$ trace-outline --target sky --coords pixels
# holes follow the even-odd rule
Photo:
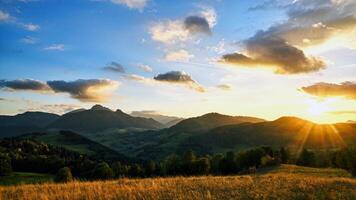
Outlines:
[[[162,114],[183,117],[197,116],[210,112],[218,112],[224,114],[254,116],[270,120],[285,116],[295,116],[321,123],[341,122],[356,119],[356,2],[352,0],[253,0],[249,1],[231,0],[182,0],[178,1],[156,0],[0,0],[0,114],[11,115],[28,111],[43,111],[61,114],[77,108],[89,108],[95,104],[101,104],[114,110],[119,109],[129,113],[133,111],[150,111]]]

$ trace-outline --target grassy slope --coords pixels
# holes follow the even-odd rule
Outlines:
[[[81,182],[76,182],[64,184],[52,184],[0,187],[0,199],[21,199],[25,198],[30,200],[53,199],[95,199],[99,200],[110,199],[351,199],[355,199],[356,195],[356,180],[351,178],[337,177],[338,176],[350,176],[342,170],[332,169],[319,169],[293,166],[291,165],[283,165],[280,167],[272,168],[259,174],[250,176],[226,176],[222,177],[218,176],[184,177],[162,178],[132,179],[122,179],[111,181]],[[333,174],[336,177],[328,177]]]
[[[11,174],[11,175],[3,177],[0,177],[0,185],[13,185],[30,184],[43,183],[48,182],[52,182],[53,180],[53,175],[47,174],[20,172],[15,172]]]
[[[293,165],[283,165],[276,167],[271,167],[258,170],[258,174],[289,174],[304,175],[309,176],[328,177],[340,177],[351,178],[352,176],[350,173],[345,170],[341,169],[331,168],[319,168],[305,167]]]

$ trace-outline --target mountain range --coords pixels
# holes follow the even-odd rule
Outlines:
[[[160,160],[173,153],[179,154],[190,148],[199,154],[207,154],[222,153],[233,150],[234,151],[264,145],[275,147],[287,147],[293,152],[297,152],[304,148],[327,151],[356,145],[356,123],[317,124],[306,120],[294,117],[282,117],[273,121],[269,121],[259,118],[243,116],[230,116],[217,113],[209,113],[201,116],[185,119],[160,116],[161,120],[154,118],[139,117],[137,113],[132,116],[119,110],[113,111],[98,104],[89,109],[79,109],[60,116],[55,114],[36,112],[28,112],[13,116],[0,116],[0,137],[11,137],[29,133],[26,137],[43,142],[55,145],[63,146],[71,150],[92,155],[105,155],[109,157],[117,156],[121,158],[131,157],[142,160]],[[167,128],[166,124],[157,121],[172,119],[177,121],[173,125]]]

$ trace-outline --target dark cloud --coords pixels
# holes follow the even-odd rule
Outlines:
[[[210,35],[212,32],[210,28],[209,24],[206,18],[198,16],[188,16],[184,21],[184,25],[185,29],[187,29],[190,33],[194,34],[198,33],[202,33]]]
[[[185,73],[186,72],[176,71],[172,71],[162,74],[158,74],[158,75],[154,77],[154,79],[159,81],[176,82],[194,82],[194,80],[192,80],[191,76]]]
[[[320,97],[335,97],[339,96],[351,99],[356,100],[356,82],[344,82],[340,84],[338,84],[321,82],[310,86],[300,88],[303,89],[301,90],[309,94]]]
[[[275,68],[275,73],[280,74],[292,74],[305,73],[317,71],[325,67],[325,63],[321,60],[315,57],[310,56],[306,56],[303,51],[293,46],[289,45],[286,41],[282,39],[277,37],[273,37],[269,35],[264,32],[260,32],[253,37],[245,41],[246,49],[246,55],[238,53],[231,54],[227,54],[222,57],[222,62],[241,65],[248,66],[266,66]]]
[[[6,88],[12,90],[23,90],[42,91],[46,91],[50,90],[50,89],[46,83],[37,80],[27,79],[17,79],[19,80],[14,80],[8,81],[4,80],[0,80],[0,87],[2,88]]]
[[[81,101],[100,102],[104,101],[108,98],[102,92],[103,90],[108,89],[116,88],[117,84],[116,82],[110,80],[102,79],[104,80],[98,79],[90,79],[86,80],[82,79],[79,79],[75,81],[69,81],[69,82],[61,80],[57,81],[48,81],[47,84],[51,87],[54,92],[59,93],[61,92],[68,93],[72,96],[70,97],[77,99]]]
[[[163,74],[159,74],[153,78],[155,79],[153,80],[159,81],[171,83],[185,84],[186,85],[190,88],[195,90],[199,92],[205,92],[205,89],[201,86],[195,81],[194,81],[190,75],[184,72],[178,71],[171,71]]]
[[[117,73],[125,73],[125,71],[124,67],[120,64],[116,62],[112,62],[110,63],[106,66],[101,69]]]

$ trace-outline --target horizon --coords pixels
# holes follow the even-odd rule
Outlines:
[[[146,118],[151,118],[152,120],[152,117],[146,117],[143,115],[160,115],[166,117],[172,117],[182,119],[188,119],[198,117],[209,114],[216,114],[225,115],[233,117],[253,117],[261,119],[267,121],[275,121],[282,118],[288,117],[297,118],[303,120],[309,121],[315,124],[320,125],[328,124],[343,123],[352,123],[355,121],[350,119],[349,120],[330,123],[321,123],[306,119],[302,117],[295,116],[289,115],[280,116],[276,118],[272,119],[269,119],[261,118],[257,116],[237,115],[229,115],[224,113],[214,112],[209,112],[194,116],[184,117],[177,116],[173,115],[165,115],[164,113],[160,113],[155,111],[146,110],[140,111],[128,111],[128,112],[119,108],[114,109],[112,108],[106,107],[100,104],[93,104],[91,107],[87,108],[79,108],[67,111],[62,113],[48,112],[43,111],[39,110],[30,110],[17,113],[13,115],[2,115],[5,116],[13,116],[23,114],[30,112],[38,112],[54,114],[61,116],[65,114],[70,113],[74,111],[83,109],[85,110],[83,111],[92,109],[95,106],[100,106],[104,108],[106,108],[113,112],[115,112],[118,110],[120,110],[127,114],[135,117],[138,116]],[[160,123],[162,122],[157,121]]]
[[[81,0],[74,2],[35,0],[22,1],[6,0],[0,3],[0,115],[13,115],[29,111],[37,111],[61,114],[80,108],[88,109],[97,103],[113,110],[121,109],[128,113],[135,111],[152,111],[163,115],[187,118],[213,112],[233,116],[250,116],[272,121],[284,116],[292,116],[318,123],[334,123],[356,120],[356,63],[352,58],[356,57],[356,4],[351,0],[328,0],[313,2],[302,0],[285,1],[275,0],[241,2],[231,1],[179,1],[174,3],[161,0],[103,0],[97,1]]]

